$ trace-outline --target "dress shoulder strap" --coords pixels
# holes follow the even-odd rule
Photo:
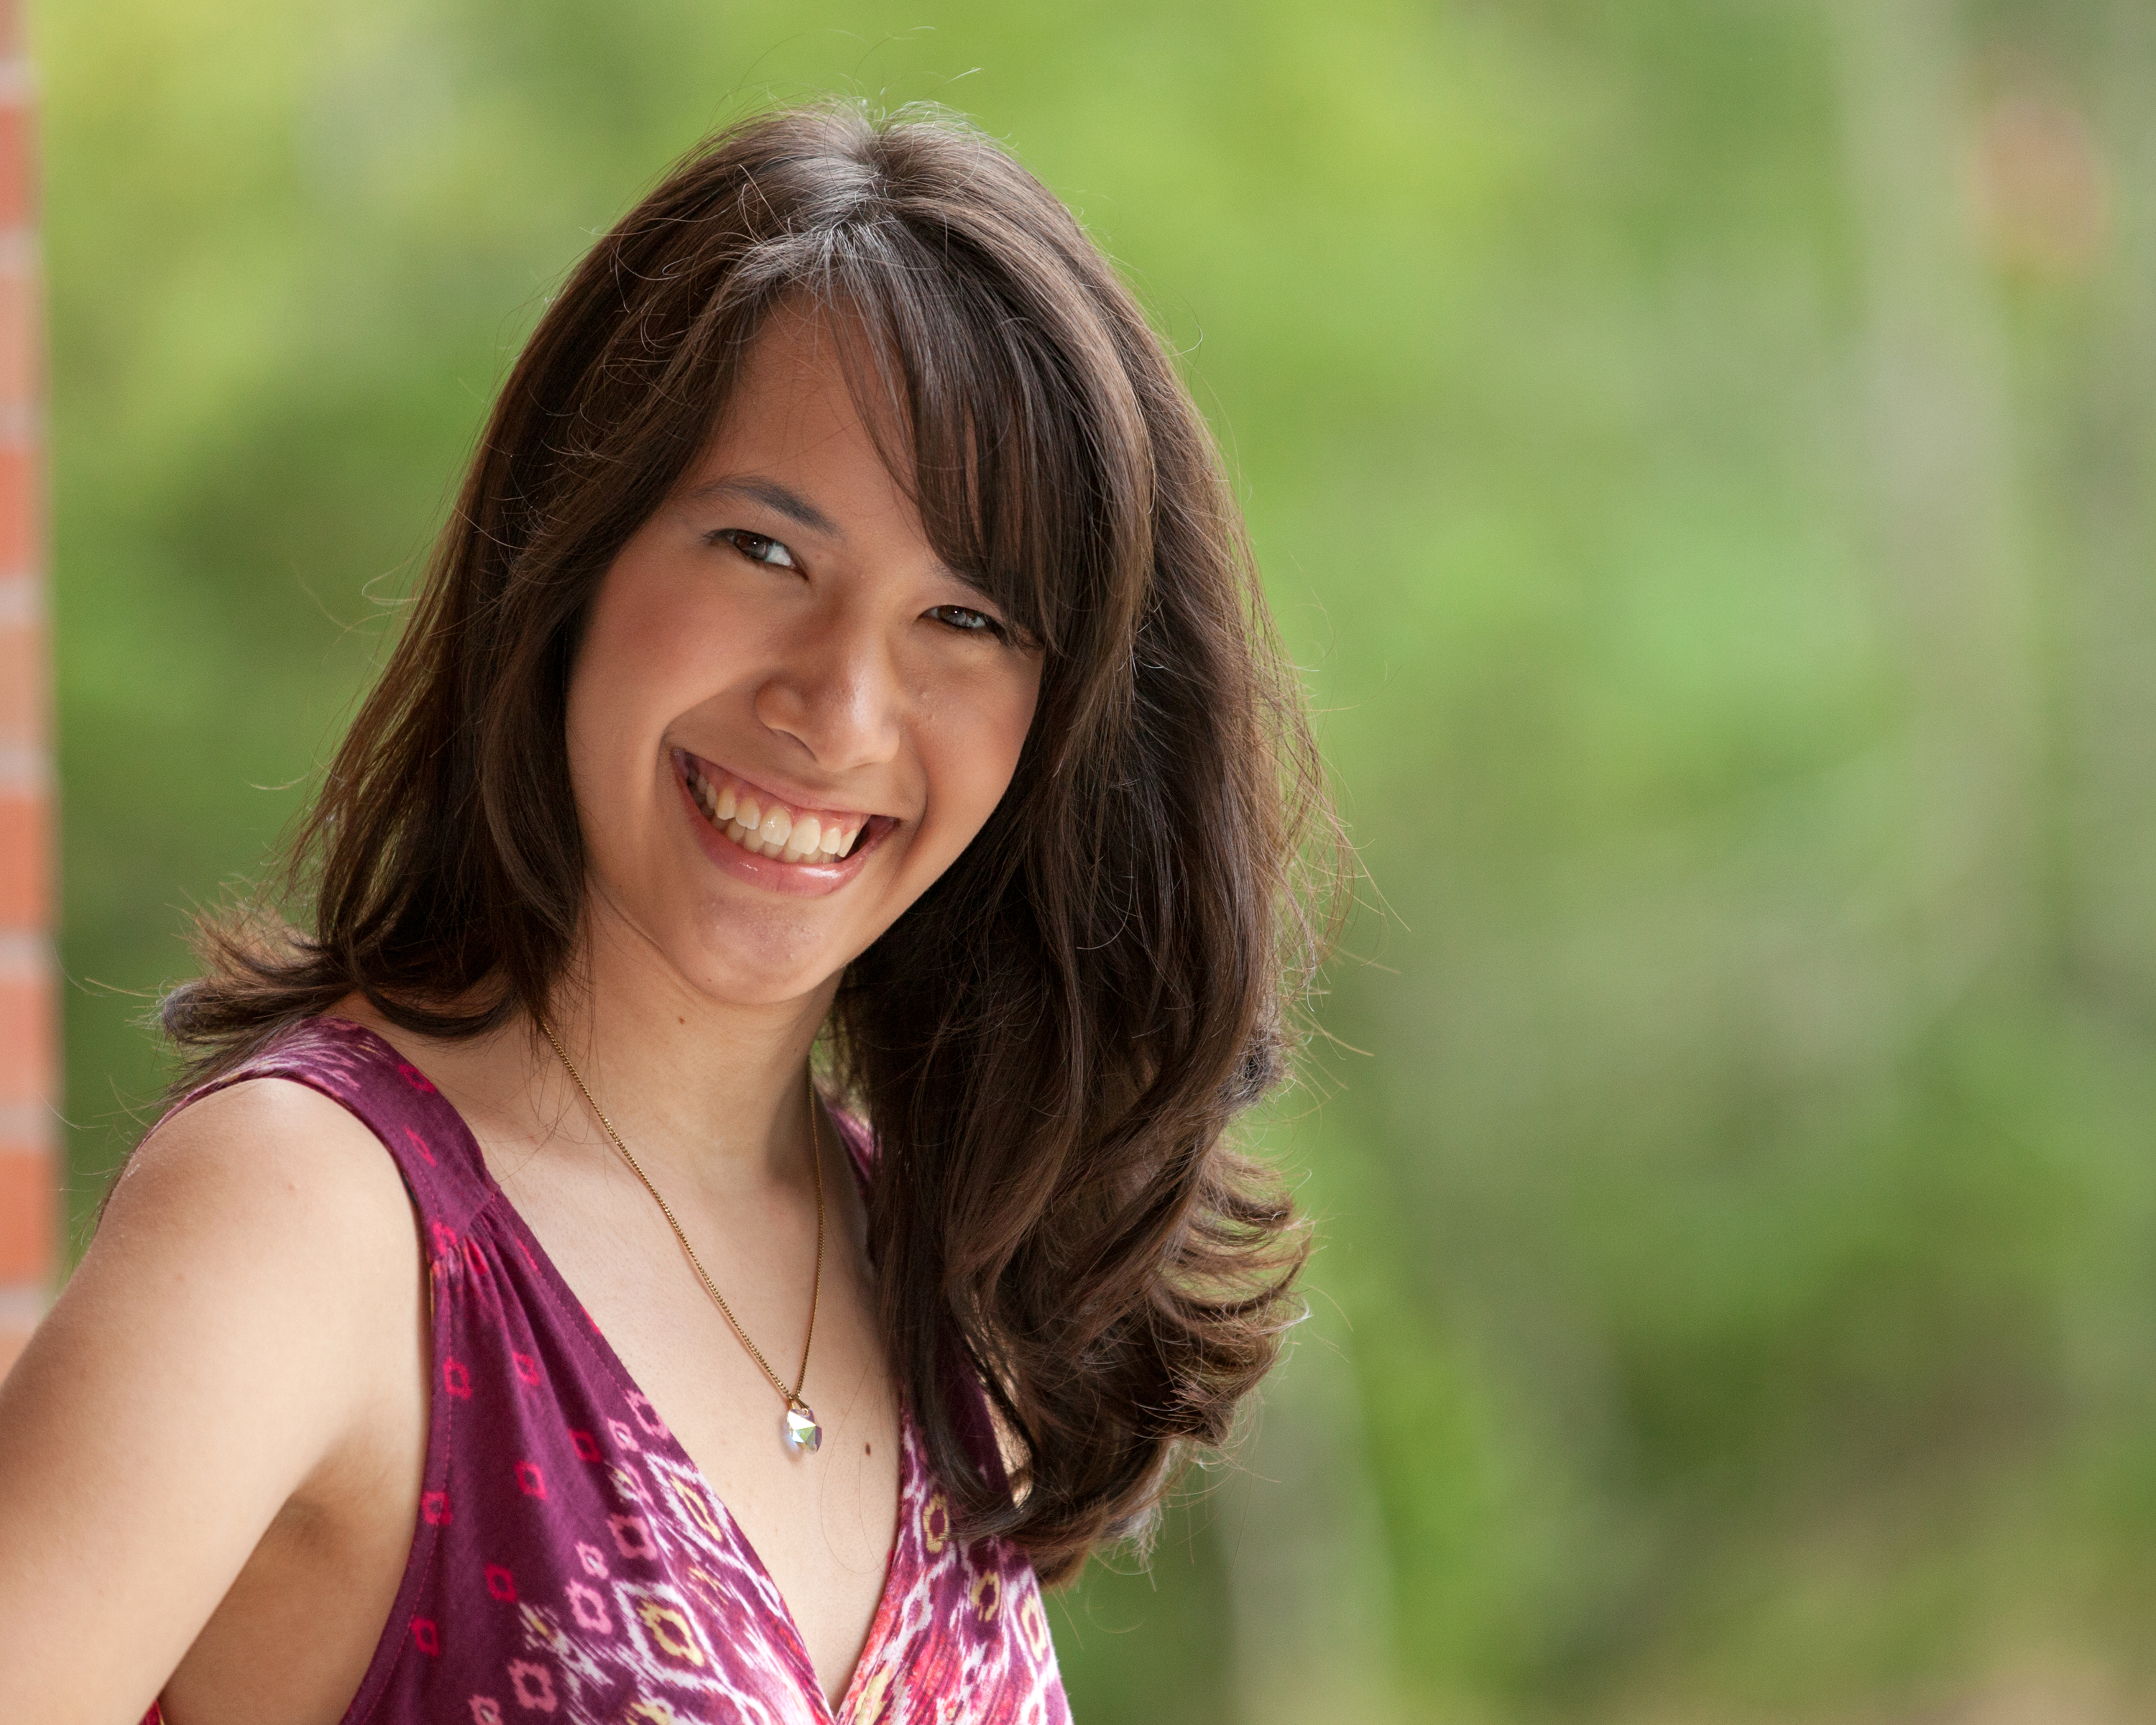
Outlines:
[[[303,1084],[341,1105],[371,1127],[388,1150],[425,1221],[462,1232],[472,1214],[488,1201],[495,1189],[480,1153],[462,1117],[427,1076],[376,1033],[347,1019],[319,1016],[302,1021],[279,1034],[237,1066],[184,1096],[173,1111],[218,1089],[254,1079],[275,1078]]]
[[[826,1103],[827,1114],[836,1127],[839,1141],[865,1197],[870,1189],[880,1149],[871,1130],[863,1119],[850,1111]]]

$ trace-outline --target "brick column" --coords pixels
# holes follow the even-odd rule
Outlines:
[[[42,343],[38,305],[31,79],[23,34],[23,0],[0,0],[0,1373],[13,1361],[45,1307],[54,1273],[60,1199],[54,1129],[58,1076],[53,930],[54,792],[49,736],[50,705],[42,522]]]

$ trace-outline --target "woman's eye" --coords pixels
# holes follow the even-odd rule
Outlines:
[[[1004,632],[1002,625],[985,613],[969,608],[956,605],[945,605],[932,608],[927,614],[935,619],[962,632],[991,634],[1001,638]]]
[[[790,551],[781,542],[762,535],[743,530],[726,530],[718,535],[749,560],[773,566],[789,568],[797,567]]]

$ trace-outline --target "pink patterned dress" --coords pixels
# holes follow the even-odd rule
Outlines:
[[[911,1415],[902,1415],[899,1517],[884,1591],[859,1663],[834,1716],[783,1599],[727,1510],[645,1398],[491,1177],[465,1122],[429,1080],[370,1030],[327,1017],[303,1023],[209,1088],[264,1076],[299,1081],[336,1100],[372,1127],[398,1165],[428,1245],[432,1296],[433,1384],[428,1455],[418,1517],[400,1591],[345,1725],[1066,1725],[1069,1717],[1038,1583],[1024,1553],[996,1540],[963,1546],[952,1538],[948,1502],[927,1468]],[[848,1124],[849,1149],[865,1168],[866,1136]]]

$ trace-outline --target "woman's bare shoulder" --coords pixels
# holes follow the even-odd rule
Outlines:
[[[411,1210],[394,1163],[371,1127],[337,1101],[306,1086],[282,1078],[244,1080],[203,1096],[164,1119],[142,1142],[116,1181],[91,1252],[108,1241],[122,1249],[165,1235],[246,1236],[256,1253],[326,1250],[340,1258],[358,1245],[368,1257],[382,1245],[382,1230],[412,1235]]]
[[[214,1425],[219,1400],[268,1412],[285,1446],[276,1463],[290,1489],[364,1418],[368,1397],[402,1370],[413,1339],[406,1318],[423,1307],[423,1257],[411,1205],[393,1158],[367,1125],[330,1098],[288,1080],[247,1080],[205,1096],[166,1118],[145,1140],[119,1178],[89,1248],[17,1369],[56,1389],[60,1418],[91,1418],[85,1399],[60,1384],[123,1386],[136,1403],[131,1419]]]
[[[240,1081],[208,1094],[171,1114],[148,1135],[117,1179],[96,1232],[45,1327],[72,1348],[110,1349],[122,1333],[161,1335],[161,1356],[212,1372],[230,1368],[240,1353],[259,1350],[299,1360],[331,1348],[362,1372],[373,1352],[404,1338],[379,1334],[376,1315],[410,1302],[421,1260],[413,1211],[394,1162],[370,1127],[333,1100],[295,1081],[267,1078]],[[304,1369],[294,1388],[309,1394]]]
[[[367,1127],[329,1098],[284,1080],[243,1081],[203,1097],[162,1122],[127,1165],[82,1262],[0,1390],[0,1716],[51,1717],[32,1702],[69,1697],[70,1714],[132,1717],[190,1645],[282,1507],[370,1433],[413,1374],[425,1310],[417,1230],[393,1162]],[[132,1625],[128,1647],[87,1674],[79,1656],[98,1623]],[[69,1563],[14,1563],[21,1553],[70,1552]]]

